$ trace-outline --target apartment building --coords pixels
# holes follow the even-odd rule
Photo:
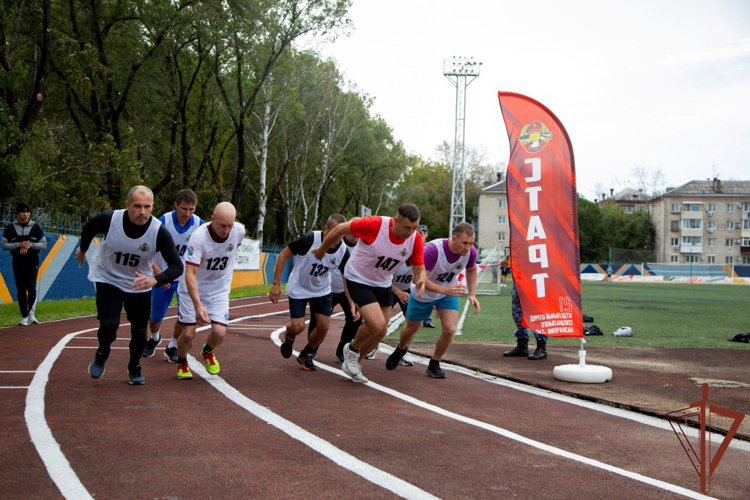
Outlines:
[[[713,179],[702,181],[691,181],[677,188],[668,188],[664,194],[650,199],[647,204],[656,230],[656,252],[658,263],[745,264],[750,264],[750,181],[725,181]]]
[[[483,249],[495,248],[499,244],[501,249],[506,249],[510,247],[510,229],[508,211],[506,181],[503,179],[498,182],[487,186],[480,191],[477,196],[477,203],[474,214],[474,224],[477,234],[476,248]]]

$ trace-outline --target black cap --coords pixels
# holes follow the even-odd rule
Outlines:
[[[16,208],[16,212],[30,212],[31,210],[30,206],[26,203],[18,203]]]

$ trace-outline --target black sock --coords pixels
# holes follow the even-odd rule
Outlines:
[[[432,367],[438,367],[440,364],[440,360],[431,359],[429,362],[429,366]]]
[[[209,353],[211,353],[213,350],[214,349],[207,344],[206,343],[202,349],[202,352]]]
[[[349,346],[349,350],[352,352],[357,353],[361,352],[358,349],[354,348],[354,347],[350,342]]]
[[[313,349],[307,344],[303,349],[300,354],[302,357],[306,357],[308,355],[312,353]]]
[[[187,362],[187,358],[185,357],[179,357],[179,354],[178,356],[178,364],[188,363]]]

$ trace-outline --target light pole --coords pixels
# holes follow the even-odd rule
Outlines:
[[[482,63],[471,58],[455,56],[444,60],[444,75],[456,88],[455,123],[452,194],[451,199],[451,217],[448,237],[450,237],[455,226],[465,220],[465,149],[464,145],[465,135],[465,122],[466,88],[474,79],[479,76]]]

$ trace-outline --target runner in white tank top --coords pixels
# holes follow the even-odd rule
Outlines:
[[[332,308],[331,273],[340,266],[348,249],[341,241],[341,236],[335,243],[334,248],[324,254],[322,261],[317,259],[312,255],[312,249],[317,248],[323,239],[339,225],[347,221],[342,214],[332,214],[327,219],[324,231],[314,231],[306,233],[289,244],[277,257],[274,272],[273,284],[268,297],[274,304],[279,301],[282,275],[289,257],[296,256],[296,262],[287,283],[286,291],[289,298],[290,323],[286,327],[285,335],[280,350],[283,358],[291,357],[295,337],[305,330],[305,313],[308,303],[310,308],[311,323],[314,317],[315,327],[308,335],[308,342],[296,359],[304,371],[316,371],[313,360],[318,347],[326,337],[329,328]]]
[[[235,222],[236,211],[232,203],[222,202],[216,206],[211,217],[211,223],[202,225],[193,233],[186,254],[186,271],[180,279],[178,290],[178,321],[184,325],[182,334],[179,338],[177,346],[178,350],[177,375],[178,379],[191,379],[192,375],[188,367],[187,356],[196,332],[196,323],[202,325],[211,324],[211,330],[201,352],[208,372],[214,375],[219,373],[220,365],[214,354],[214,350],[223,342],[227,329],[228,319],[229,297],[237,250],[241,245],[246,232],[243,225]]]
[[[425,292],[421,297],[416,295],[414,285],[411,286],[411,294],[407,309],[407,321],[401,332],[399,345],[386,361],[386,368],[390,370],[396,369],[401,359],[408,351],[408,346],[421,326],[424,319],[430,317],[433,307],[437,308],[441,322],[442,332],[436,343],[435,351],[427,370],[429,376],[435,378],[445,378],[445,374],[440,366],[440,361],[451,344],[457,327],[458,315],[458,297],[466,291],[460,283],[459,274],[466,273],[469,296],[468,300],[475,308],[475,315],[481,310],[475,295],[477,275],[475,239],[475,232],[471,224],[463,222],[457,225],[450,240],[444,239],[434,240],[427,244],[425,251],[425,266],[428,270],[428,281]]]
[[[422,295],[426,283],[423,258],[423,243],[421,235],[415,234],[420,216],[418,208],[410,203],[403,203],[398,209],[396,218],[369,216],[353,222],[340,225],[325,237],[319,248],[312,250],[317,259],[321,259],[328,248],[343,235],[352,234],[360,238],[354,253],[347,263],[344,274],[349,294],[357,306],[364,320],[352,342],[343,348],[345,361],[341,369],[356,382],[365,383],[369,380],[361,374],[360,361],[369,353],[376,349],[381,339],[385,336],[393,301],[391,287],[392,275],[403,261],[410,259],[412,265],[417,294]]]

